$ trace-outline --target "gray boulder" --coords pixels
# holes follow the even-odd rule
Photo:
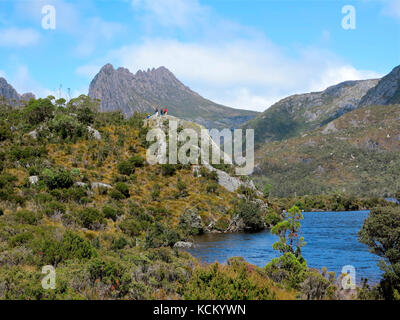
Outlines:
[[[39,177],[37,176],[30,176],[29,179],[30,184],[33,185],[38,183],[39,179]]]
[[[174,244],[174,248],[190,248],[194,247],[194,244],[191,242],[190,242],[179,241]]]

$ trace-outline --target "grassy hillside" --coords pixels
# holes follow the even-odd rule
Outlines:
[[[294,138],[278,142],[271,142],[263,145],[256,153],[257,168],[255,172],[259,183],[269,183],[273,186],[271,194],[279,196],[289,196],[309,194],[338,193],[360,196],[377,196],[392,195],[400,189],[398,174],[400,170],[400,130],[399,126],[400,112],[400,105],[390,106],[372,106],[359,109],[347,113],[323,127]]]
[[[346,113],[357,108],[360,100],[366,93],[369,89],[377,84],[378,80],[347,81],[330,87],[323,91],[293,95],[279,101],[259,115],[245,124],[243,128],[253,128],[255,131],[255,142],[257,146],[261,146],[265,143],[272,141],[279,141],[298,136],[308,131],[313,130],[324,125]]]
[[[261,211],[257,204],[240,199],[238,195],[227,191],[216,183],[214,173],[201,169],[201,177],[194,175],[191,166],[175,165],[149,165],[144,161],[146,128],[141,115],[136,114],[128,120],[119,113],[97,113],[97,104],[85,96],[70,101],[46,99],[31,100],[26,106],[16,109],[4,104],[0,105],[0,239],[0,299],[231,299],[294,299],[299,292],[269,279],[265,270],[252,266],[241,260],[232,260],[226,267],[218,264],[203,266],[188,254],[173,247],[178,241],[190,241],[193,234],[223,231],[229,226],[235,216],[254,228],[264,227],[267,211]],[[42,289],[42,268],[46,264],[56,268],[57,282],[55,291]],[[270,212],[269,216],[274,216],[276,221],[280,220],[278,214]]]

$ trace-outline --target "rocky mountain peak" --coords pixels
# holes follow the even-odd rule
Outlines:
[[[14,88],[7,82],[5,78],[1,77],[0,78],[0,96],[4,97],[7,100],[11,101],[13,100],[18,101],[20,100],[20,96]]]
[[[106,64],[101,68],[99,72],[100,74],[104,74],[108,75],[113,73],[114,71],[115,73],[115,70],[112,64],[108,63]]]
[[[395,104],[400,103],[400,66],[397,66],[387,75],[381,79],[375,87],[371,88],[361,100],[360,102],[360,106],[379,105],[384,105]]]
[[[35,95],[32,93],[25,93],[21,95],[7,82],[5,78],[0,77],[0,97],[3,97],[13,105],[17,104],[21,101],[28,101],[32,98],[35,98]]]
[[[170,113],[181,118],[188,120],[194,120],[201,124],[211,128],[226,127],[237,127],[255,116],[257,112],[234,109],[217,104],[209,100],[205,99],[178,80],[173,73],[164,66],[138,71],[134,74],[126,68],[121,67],[115,70],[111,64],[106,64],[93,79],[89,88],[89,97],[101,100],[101,110],[108,111],[121,110],[125,115],[130,116],[136,111],[153,113],[156,108],[167,107]]]

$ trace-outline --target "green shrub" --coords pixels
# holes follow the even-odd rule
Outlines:
[[[56,201],[52,201],[48,203],[47,203],[45,207],[44,212],[46,215],[50,217],[54,215],[63,214],[65,213],[66,209],[65,205],[64,205],[61,203]]]
[[[167,228],[162,224],[160,222],[156,222],[150,230],[146,232],[145,245],[146,248],[157,248],[165,246],[172,246],[180,240],[180,236],[175,230]]]
[[[125,217],[119,224],[119,228],[126,234],[132,237],[138,236],[140,233],[142,229],[142,227],[137,219],[136,219],[132,217]]]
[[[124,248],[128,243],[126,239],[125,238],[121,236],[116,239],[114,239],[112,244],[111,249],[115,250],[119,250]]]
[[[49,127],[51,131],[58,135],[60,138],[65,139],[69,138],[73,140],[79,137],[82,137],[87,130],[77,119],[69,115],[63,114],[59,114],[49,123]]]
[[[113,189],[109,194],[110,197],[115,200],[122,200],[127,198],[122,193],[115,189]]]
[[[111,219],[114,221],[116,221],[118,216],[122,215],[123,213],[122,211],[113,207],[109,205],[105,205],[102,210],[105,218]]]
[[[65,189],[69,188],[73,186],[74,182],[69,172],[65,170],[60,170],[55,172],[49,169],[46,169],[42,171],[42,176],[45,182],[45,183],[50,190],[57,189]]]
[[[226,231],[229,226],[230,223],[230,219],[226,217],[222,217],[218,219],[214,226],[215,229],[224,232],[222,231]]]
[[[242,219],[246,229],[250,231],[256,231],[260,230],[264,228],[264,223],[260,206],[258,203],[250,201],[240,200],[236,205],[234,209],[234,214],[238,216],[238,217]]]
[[[36,125],[44,121],[53,117],[53,113],[55,109],[55,108],[51,101],[47,98],[43,99],[40,98],[35,100],[34,99],[30,100],[27,106],[24,110],[24,114],[31,125]]]
[[[201,168],[200,166],[200,175],[208,180],[218,182],[218,175],[216,171],[212,170],[208,170],[206,167],[202,166]]]
[[[122,182],[118,182],[115,186],[115,189],[119,191],[120,193],[124,195],[125,198],[129,198],[130,196],[128,184],[127,186],[126,184]]]
[[[144,164],[144,158],[138,155],[136,155],[132,156],[129,160],[129,162],[133,164],[136,167],[142,167]]]
[[[265,267],[267,274],[270,278],[276,282],[282,282],[292,288],[298,289],[301,283],[306,279],[307,275],[307,266],[305,260],[302,258],[298,258],[293,254],[288,252],[277,258],[272,259]]]
[[[14,181],[15,182],[19,179],[16,176],[8,174],[4,174],[0,175],[0,188],[9,187],[14,185]]]
[[[89,259],[96,256],[96,252],[89,242],[81,237],[77,234],[71,231],[66,231],[63,237],[61,244],[63,256],[63,259],[72,259],[70,258],[79,259]]]
[[[92,230],[99,229],[105,222],[104,218],[104,214],[98,210],[94,208],[85,208],[81,210],[80,210],[78,215],[81,226]]]
[[[42,217],[43,216],[39,213],[24,209],[20,210],[18,210],[15,214],[15,218],[18,223],[25,224],[35,225],[39,222]]]
[[[120,174],[126,175],[130,175],[134,173],[135,171],[135,165],[128,160],[120,162],[117,166],[117,168]]]
[[[275,212],[269,212],[265,217],[265,219],[266,223],[270,226],[274,226],[282,220],[282,219],[279,214],[278,214]]]
[[[202,267],[197,267],[194,271],[190,279],[184,286],[184,299],[195,300],[273,300],[277,298],[271,289],[272,283],[261,270],[242,261],[237,258],[231,258],[226,266],[216,263]]]
[[[188,196],[187,186],[185,182],[180,179],[182,178],[178,177],[177,180],[177,186],[176,184],[177,190],[177,194],[174,196],[177,198],[181,197],[185,197]]]
[[[24,245],[24,244],[29,242],[30,241],[34,238],[32,232],[22,232],[24,233],[20,233],[14,236],[8,240],[8,243],[11,248],[18,246]]]
[[[92,282],[99,280],[105,283],[110,284],[114,283],[119,280],[121,273],[118,265],[114,262],[110,261],[106,261],[99,258],[94,258],[96,259],[92,260],[88,267],[88,271]]]
[[[176,169],[175,165],[169,164],[162,164],[161,167],[161,172],[162,176],[173,176],[175,174],[176,170]]]
[[[161,186],[157,183],[153,185],[153,187],[151,195],[153,201],[159,200],[161,192]]]
[[[64,192],[66,193],[64,194],[66,199],[74,201],[77,203],[81,204],[85,204],[89,202],[87,190],[83,187],[72,187],[74,188],[70,188]]]
[[[207,184],[206,189],[207,193],[210,193],[217,194],[218,188],[218,184],[214,182],[212,182]]]

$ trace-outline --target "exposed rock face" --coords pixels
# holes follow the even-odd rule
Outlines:
[[[382,105],[395,104],[400,103],[400,66],[397,66],[387,75],[381,79],[377,85],[369,90],[366,95],[362,98],[360,102],[360,106],[378,105]]]
[[[182,83],[165,67],[143,71],[139,70],[136,74],[131,73],[128,69],[124,68],[115,69],[111,64],[106,64],[93,79],[89,88],[89,97],[101,100],[101,110],[106,111],[121,110],[125,115],[130,116],[136,111],[154,113],[156,109],[167,108],[169,114],[185,119],[195,121],[209,128],[230,128],[237,127],[256,116],[257,112],[235,109],[226,107],[205,99]]]
[[[97,140],[101,140],[101,135],[99,131],[89,126],[87,128],[89,133],[91,134],[93,138]]]
[[[0,77],[0,96],[4,97],[6,100],[11,101],[16,100],[14,101],[18,102],[20,98],[20,96],[17,92],[4,78]]]
[[[190,248],[194,247],[194,244],[191,242],[190,242],[179,241],[174,244],[175,249],[176,248]]]
[[[35,185],[33,184],[37,184],[39,180],[38,176],[30,176],[29,179],[30,184]]]
[[[111,185],[99,182],[92,182],[91,184],[91,188],[93,189],[98,188],[102,188],[109,189],[113,187]]]
[[[21,99],[19,100],[28,101],[32,99],[35,99],[36,98],[34,94],[30,92],[26,93],[25,93],[21,95]]]
[[[0,97],[3,97],[12,104],[17,104],[21,101],[28,101],[32,98],[35,98],[35,95],[32,93],[25,93],[21,95],[7,82],[5,78],[0,77]]]
[[[346,113],[358,108],[361,98],[373,87],[378,83],[379,79],[371,79],[373,80],[348,81],[332,86],[321,92],[317,92],[295,95],[283,99],[272,106],[254,119],[245,124],[243,128],[251,128],[255,129],[255,137],[256,143],[261,143],[276,140],[283,140],[295,136],[324,125]]]

